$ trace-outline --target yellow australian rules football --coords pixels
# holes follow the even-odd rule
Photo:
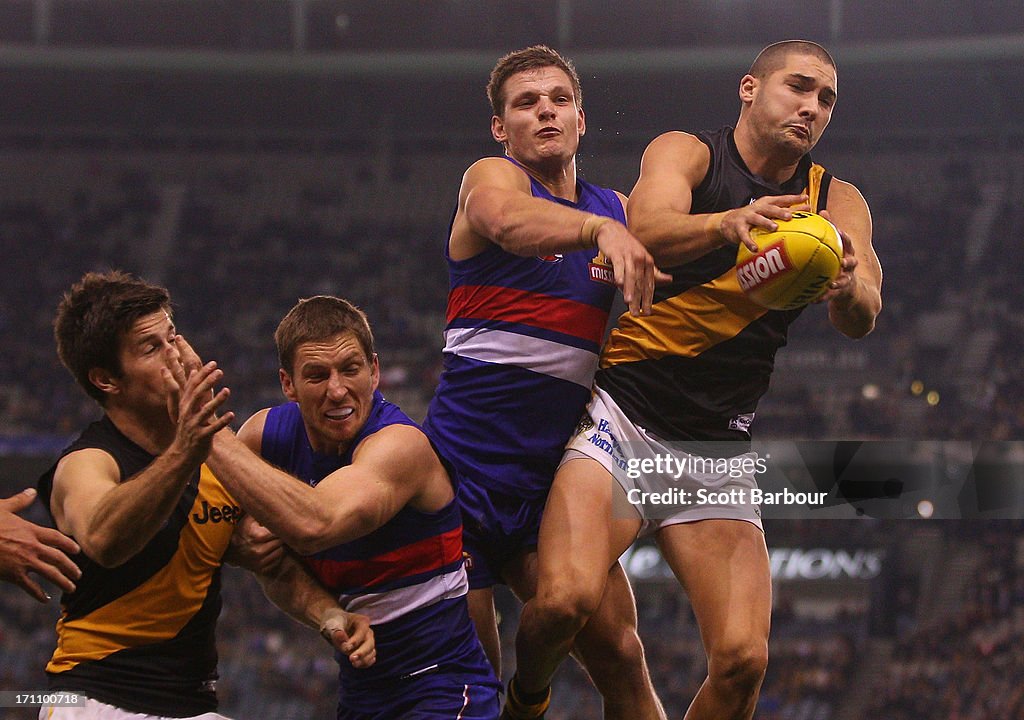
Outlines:
[[[743,244],[739,245],[736,262],[737,281],[748,298],[759,305],[773,310],[789,310],[802,307],[821,297],[840,273],[843,254],[842,240],[835,226],[820,215],[810,212],[796,211],[791,220],[779,220],[775,232],[756,227],[749,233],[760,249],[754,254]]]

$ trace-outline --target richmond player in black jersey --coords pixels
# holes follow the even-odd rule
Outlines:
[[[657,290],[650,317],[622,317],[604,350],[589,413],[563,459],[544,514],[539,543],[539,583],[536,598],[524,608],[517,643],[518,681],[525,692],[542,690],[601,597],[606,570],[645,525],[654,531],[663,553],[692,602],[707,654],[709,673],[686,715],[687,720],[750,720],[767,664],[771,593],[768,557],[756,505],[687,506],[669,518],[611,517],[612,499],[644,490],[642,482],[631,488],[619,470],[627,462],[673,452],[672,441],[734,441],[731,450],[719,460],[753,462],[747,447],[757,402],[767,389],[775,354],[797,312],[768,311],[743,297],[733,268],[739,242],[756,249],[749,233],[753,227],[775,229],[775,220],[788,219],[794,210],[818,209],[839,227],[846,250],[841,273],[823,299],[834,327],[853,339],[870,333],[881,308],[881,270],[871,244],[871,220],[866,202],[855,187],[832,177],[808,155],[828,124],[837,95],[836,64],[825,49],[806,41],[786,41],[765,48],[739,83],[741,110],[736,127],[697,136],[674,131],[654,139],[645,152],[639,180],[628,202],[629,227],[674,281]],[[691,473],[684,482],[740,489],[756,487],[752,470],[717,478]]]

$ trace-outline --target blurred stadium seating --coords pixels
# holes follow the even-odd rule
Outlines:
[[[1014,3],[950,4],[940,13],[925,4],[835,0],[814,14],[798,3],[596,2],[297,0],[176,0],[143,4],[117,0],[12,0],[0,4],[0,75],[6,91],[0,127],[0,251],[8,266],[0,291],[0,497],[30,485],[74,432],[98,412],[55,359],[50,322],[61,292],[86,270],[120,267],[167,285],[175,298],[177,323],[206,357],[220,361],[239,417],[280,400],[271,332],[295,299],[320,292],[344,295],[368,311],[377,336],[384,392],[417,419],[423,416],[439,372],[447,278],[442,250],[462,171],[476,158],[499,150],[487,136],[486,72],[502,52],[543,40],[578,58],[590,126],[578,162],[585,179],[629,192],[646,142],[666,129],[700,129],[734,119],[735,83],[758,47],[780,38],[770,28],[828,43],[840,64],[841,100],[815,158],[860,188],[873,210],[875,247],[885,270],[884,307],[876,332],[856,344],[837,336],[820,307],[808,308],[792,331],[753,429],[759,438],[837,439],[1021,440],[1024,436],[1024,386],[1017,363],[1024,352],[1024,291],[1017,254],[1024,231],[1024,49],[1024,17]],[[777,575],[770,665],[756,716],[760,720],[1024,720],[1024,528],[1019,521],[774,521],[765,523],[769,547],[878,552],[881,569],[870,577],[794,578]],[[270,607],[252,577],[228,567],[220,632],[222,711],[238,719],[332,718],[336,699],[335,665],[326,644]],[[680,717],[704,675],[704,659],[689,606],[673,582],[633,573],[651,674],[671,717]],[[0,584],[0,689],[41,689],[58,609]],[[598,718],[599,700],[576,665],[568,663],[559,674],[551,720]],[[518,603],[499,596],[508,669]],[[34,713],[0,707],[0,718],[34,717]]]

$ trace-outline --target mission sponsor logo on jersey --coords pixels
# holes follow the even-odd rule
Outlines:
[[[614,270],[610,263],[602,253],[598,253],[589,263],[589,275],[591,280],[610,285],[615,285]]]
[[[794,267],[780,242],[769,247],[753,256],[737,268],[737,279],[742,289],[746,291],[759,286]]]

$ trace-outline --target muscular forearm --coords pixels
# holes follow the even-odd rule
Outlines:
[[[276,606],[298,622],[318,630],[320,629],[324,617],[328,610],[338,607],[337,601],[303,568],[298,560],[292,556],[286,556],[278,565],[276,570],[271,574],[256,574],[266,595]]]
[[[662,268],[678,267],[694,260],[728,243],[720,232],[723,213],[692,215],[668,209],[659,211],[630,213],[629,229],[644,245],[654,258],[655,262]]]
[[[362,536],[376,527],[371,520],[364,520],[356,509],[350,513],[325,501],[313,488],[291,475],[265,462],[241,442],[231,431],[226,429],[216,435],[207,461],[214,473],[228,489],[245,510],[287,544],[299,552],[305,554]],[[335,517],[345,517],[345,523],[335,523]]]
[[[158,532],[179,501],[186,486],[198,468],[198,464],[188,455],[179,451],[173,447],[159,456],[141,472],[113,488],[98,502],[78,540],[86,555],[104,567],[115,567],[122,564],[142,550]]]
[[[510,253],[527,257],[571,251],[595,246],[594,232],[599,224],[594,221],[585,229],[584,224],[592,214],[522,194],[511,196],[500,194],[487,188],[481,188],[473,192],[467,205],[467,214],[472,228]]]

